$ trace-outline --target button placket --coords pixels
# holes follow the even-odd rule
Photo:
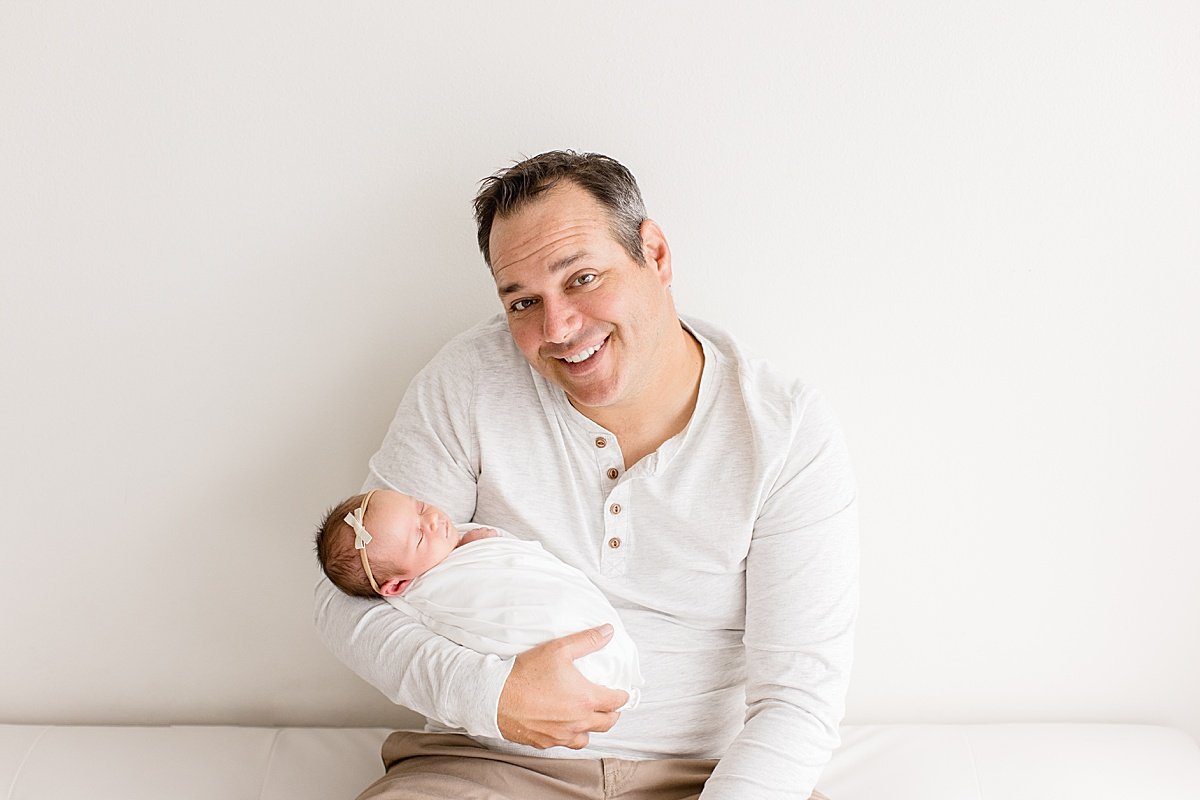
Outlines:
[[[604,521],[604,537],[600,543],[601,552],[600,557],[602,575],[611,576],[624,574],[627,568],[628,556],[630,548],[630,529],[629,486],[618,484],[606,497],[602,510]]]
[[[600,471],[602,480],[606,478],[610,481],[618,481],[622,474],[622,459],[618,443],[609,434],[601,432],[592,432],[592,443],[593,451],[596,455],[597,465]]]
[[[603,522],[601,537],[598,543],[601,574],[608,576],[617,576],[625,573],[627,566],[627,554],[630,548],[629,497],[629,486],[621,481],[625,474],[620,446],[611,433],[602,429],[593,429],[589,434],[589,447],[595,455],[601,494],[601,511]]]

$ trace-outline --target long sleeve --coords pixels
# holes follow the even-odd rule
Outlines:
[[[803,393],[790,453],[756,524],[746,566],[746,620],[744,640],[747,670],[747,721],[707,783],[701,800],[775,800],[808,798],[839,740],[838,732],[848,685],[858,590],[857,497],[849,460],[838,426],[819,395]]]
[[[391,700],[448,726],[458,727],[476,735],[499,738],[496,716],[499,697],[513,662],[471,651],[433,633],[384,602],[346,596],[323,577],[316,586],[314,621],[323,641],[342,662]],[[365,488],[390,487],[437,504],[460,523],[469,521],[474,513],[478,454],[470,421],[475,357],[463,343],[465,335],[451,342],[415,377],[402,400],[380,450],[372,458]]]
[[[316,587],[315,623],[324,642],[343,663],[391,700],[448,726],[462,728],[475,735],[500,738],[496,717],[499,696],[512,666],[512,660],[476,653],[437,635],[384,602],[349,597],[323,577]],[[472,686],[472,691],[461,691],[462,686]]]

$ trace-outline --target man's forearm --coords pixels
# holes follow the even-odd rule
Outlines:
[[[747,723],[716,768],[701,797],[705,800],[733,800],[750,797],[766,800],[806,800],[839,741],[838,726],[843,715],[853,656],[853,637],[857,606],[857,511],[853,502],[833,516],[794,533],[758,541],[748,566],[747,581],[748,624],[745,636],[747,680]]]
[[[742,732],[730,747],[705,785],[700,800],[808,800],[838,740],[836,730],[830,731],[814,718],[801,719],[796,716],[797,710],[776,706],[763,709],[749,720]]]
[[[337,590],[328,580],[322,577],[315,590],[315,624],[325,644],[344,664],[391,700],[446,725],[461,728],[474,735],[501,738],[495,717],[500,694],[513,663],[492,655],[482,655],[447,640],[383,602],[350,597]]]

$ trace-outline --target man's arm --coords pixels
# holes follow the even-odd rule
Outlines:
[[[323,641],[344,664],[390,699],[428,717],[480,736],[499,737],[496,712],[500,694],[513,662],[473,652],[435,634],[382,601],[348,597],[323,577],[315,589],[315,624]],[[405,393],[380,448],[371,459],[365,488],[393,488],[434,503],[459,522],[469,520],[474,513],[478,454],[469,419],[477,361],[470,346],[459,338],[445,346],[414,378]]]
[[[493,655],[484,655],[451,642],[383,602],[349,597],[323,578],[316,588],[316,624],[324,641],[342,662],[393,701],[449,726],[460,727],[473,734],[543,748],[562,746],[577,749],[587,746],[589,733],[608,731],[620,717],[616,710],[628,701],[628,693],[588,683],[572,662],[608,644],[612,630],[592,629],[548,642],[507,661]]]
[[[442,638],[384,602],[351,597],[339,591],[323,576],[315,590],[315,623],[324,642],[341,661],[392,701],[448,725],[462,728],[475,735],[500,738],[496,712],[500,695],[513,663],[495,656],[480,654]],[[455,690],[463,686],[472,686],[472,691]]]
[[[853,627],[857,611],[858,569],[857,518],[854,482],[842,436],[823,399],[804,391],[797,401],[798,422],[786,464],[760,514],[747,558],[745,644],[747,673],[747,716],[744,728],[719,763],[702,794],[702,800],[738,800],[749,797],[764,800],[807,799],[837,743],[852,658]]]
[[[435,634],[382,601],[350,598],[322,577],[315,590],[315,623],[324,642],[343,663],[391,700],[445,724],[460,727],[473,734],[541,747],[559,744],[575,748],[586,742],[586,732],[607,730],[616,720],[610,712],[625,703],[625,693],[596,686],[584,680],[563,652],[586,654],[607,642],[593,630],[550,643],[509,660],[474,652]],[[481,363],[468,335],[452,341],[415,377],[404,396],[379,451],[372,458],[364,489],[388,487],[434,502],[459,523],[474,516],[480,455],[473,425],[476,380]],[[501,731],[498,715],[502,705],[505,729]]]

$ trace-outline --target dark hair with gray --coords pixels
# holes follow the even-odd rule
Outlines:
[[[638,264],[645,264],[639,227],[647,217],[643,200],[635,179],[628,169],[614,159],[604,155],[563,150],[547,152],[521,161],[482,180],[474,202],[479,248],[488,267],[492,266],[489,239],[495,217],[511,215],[528,203],[565,180],[573,183],[586,191],[608,211],[612,232],[615,238]]]

